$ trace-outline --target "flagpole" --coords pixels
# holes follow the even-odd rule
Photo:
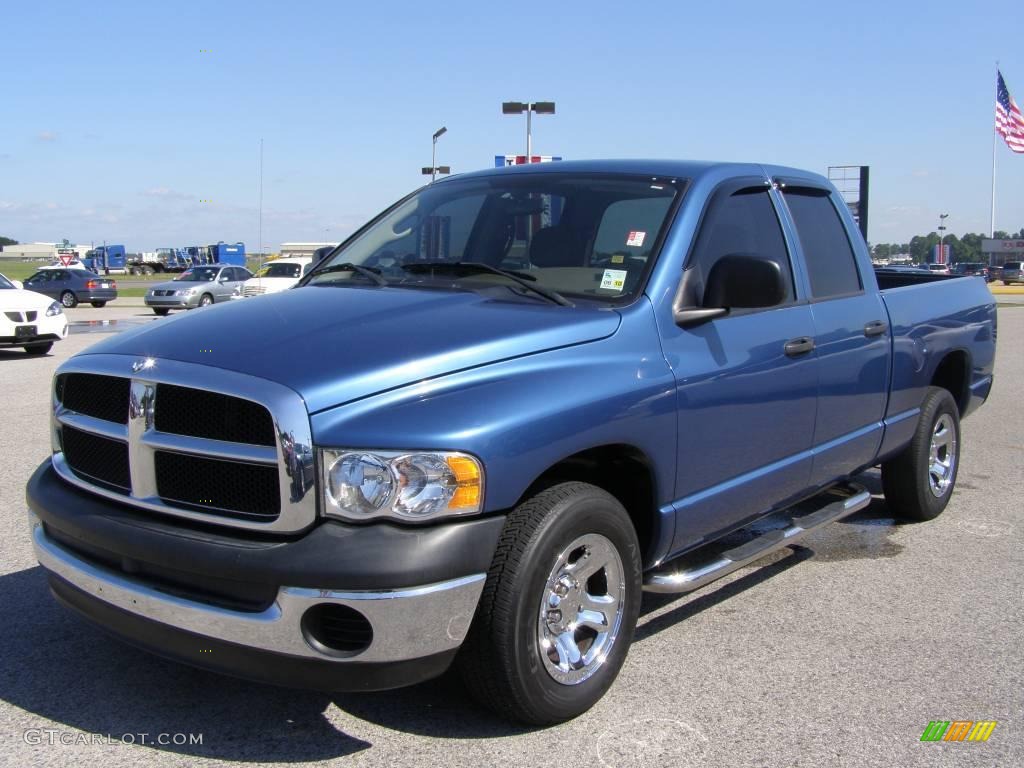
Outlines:
[[[995,172],[996,164],[996,131],[993,123],[992,132],[992,160],[991,193],[990,226],[990,237],[994,240],[995,228]],[[997,100],[998,96],[999,63],[997,60]]]

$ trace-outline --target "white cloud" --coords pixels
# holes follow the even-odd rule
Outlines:
[[[153,197],[168,200],[190,200],[194,199],[194,195],[187,193],[174,190],[163,186],[150,188],[144,191],[141,194],[148,197]]]

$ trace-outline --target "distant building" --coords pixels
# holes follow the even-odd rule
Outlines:
[[[1002,240],[982,239],[982,258],[991,266],[1001,266],[1007,261],[1019,261],[1024,260],[1024,240]]]
[[[49,243],[37,242],[35,243],[22,243],[0,247],[0,259],[40,261],[50,262],[58,260],[58,249],[64,249],[74,250],[80,260],[91,247],[87,245],[66,245],[62,243]]]

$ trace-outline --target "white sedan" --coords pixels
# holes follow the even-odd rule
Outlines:
[[[47,296],[32,291],[24,290],[19,282],[9,280],[0,273],[0,348],[21,347],[29,354],[45,354],[51,349],[55,341],[66,338],[68,334],[68,322],[60,303]]]

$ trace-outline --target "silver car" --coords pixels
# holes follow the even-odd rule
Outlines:
[[[228,300],[239,286],[251,277],[252,273],[244,267],[224,265],[204,265],[190,268],[171,281],[152,286],[147,292],[144,300],[146,305],[152,308],[157,315],[165,315],[172,309],[190,309]]]

